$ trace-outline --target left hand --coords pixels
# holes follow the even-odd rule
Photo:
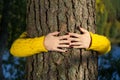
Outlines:
[[[70,45],[71,47],[76,48],[89,48],[91,42],[91,38],[90,34],[86,29],[82,28],[79,27],[80,31],[84,34],[73,33],[69,33],[70,37],[71,38],[69,38],[71,42]]]
[[[69,48],[69,45],[70,41],[68,40],[69,36],[70,35],[57,36],[59,33],[60,32],[52,32],[54,33],[50,33],[45,37],[44,44],[44,45],[48,51],[54,51],[63,52],[67,52],[67,50],[65,49],[61,49],[64,48]]]

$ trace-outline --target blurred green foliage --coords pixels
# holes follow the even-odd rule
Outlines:
[[[3,0],[0,0],[0,21],[1,23],[2,14],[3,4]],[[0,29],[1,29],[1,28],[0,27]]]
[[[3,33],[2,35],[6,34],[3,30],[7,31],[8,37],[7,44],[8,42],[7,46],[7,50],[5,49],[4,48],[5,52],[1,52],[1,53],[5,59],[5,61],[3,58],[2,62],[3,72],[5,71],[4,76],[6,80],[24,80],[25,78],[25,74],[24,72],[25,68],[24,64],[25,66],[25,59],[23,58],[14,58],[12,55],[8,54],[9,52],[8,48],[10,48],[10,46],[15,39],[19,37],[20,34],[24,31],[25,31],[26,23],[26,0],[0,0],[0,32]],[[0,35],[0,39],[2,39],[3,39],[3,37],[1,38],[1,37]],[[5,45],[4,42],[2,45]],[[0,47],[1,49],[1,46]]]
[[[25,30],[26,24],[25,26],[26,22],[25,20],[27,19],[25,19],[26,11],[26,6],[25,2],[26,4],[25,0],[12,0],[11,3],[11,12],[9,12],[10,16],[10,20],[9,18],[10,22],[8,24],[9,40],[9,42],[12,43],[12,41],[16,39],[16,37],[17,39],[19,34],[20,36],[21,32],[23,32]]]
[[[11,1],[4,0],[0,0],[0,22],[2,25],[1,21],[2,23],[1,19],[2,21],[2,17],[7,16],[8,16],[7,19],[3,19],[5,20],[9,20],[7,22],[8,27],[7,25],[8,36],[9,34],[8,40],[8,44],[9,42],[8,47],[10,47],[11,43],[17,38],[18,38],[19,35],[24,31],[25,31],[26,23],[26,0],[9,0]],[[6,7],[5,4],[10,4],[8,5],[9,9],[8,15],[2,15],[4,14],[4,10],[2,10],[6,8],[4,7]],[[10,3],[7,3],[8,2]]]
[[[120,46],[120,7],[119,9],[120,5],[120,0],[96,0],[96,6],[97,20],[96,18],[97,22],[97,33],[99,33],[99,34],[107,36],[110,40],[112,44],[116,45],[116,44]],[[98,70],[99,76],[98,80],[119,80],[120,76],[120,60],[119,55],[115,55],[120,53],[118,52],[114,53],[115,49],[116,48],[112,46],[112,49],[110,53],[106,55],[100,56],[99,59],[100,61]],[[118,56],[118,59],[112,57],[114,56],[112,55],[117,56]]]
[[[99,34],[107,36],[111,41],[114,44],[120,44],[120,7],[119,9],[120,4],[120,0],[96,0],[96,11],[97,17],[96,21],[98,22],[96,24],[97,28],[97,33],[99,33]],[[2,10],[6,7],[5,5],[6,3],[9,4],[9,11],[6,12],[8,12],[7,19],[3,19],[6,20],[7,20],[7,29],[9,37],[8,38],[8,47],[10,47],[10,46],[15,39],[18,38],[19,35],[24,31],[25,31],[26,25],[26,0],[9,0],[11,1],[5,0],[0,0],[0,23],[3,21],[1,21],[4,15],[2,14],[4,14],[4,10]],[[11,55],[8,60],[10,62],[4,61],[4,64],[13,64],[15,65],[18,70],[19,65],[21,64],[24,65],[24,60],[20,60],[19,62],[21,63],[18,65],[15,64],[14,63],[13,58]],[[112,73],[113,68],[110,68],[110,70],[101,69],[100,75],[102,75],[104,76],[109,70],[109,73],[113,74]],[[119,71],[119,66],[120,60],[116,61],[111,61],[112,66],[117,64],[118,67],[117,67]],[[22,67],[20,67],[17,74],[21,73],[20,72],[21,70],[22,72],[24,68]],[[15,79],[17,80],[21,80],[22,77],[21,76],[17,78]],[[1,24],[0,26],[0,32],[1,30]],[[12,79],[10,80],[15,80],[13,79]],[[103,74],[104,72],[105,74]],[[110,80],[109,78],[108,80]],[[8,2],[10,3],[7,3]],[[110,59],[110,56],[109,57]]]
[[[120,0],[114,0],[116,1],[112,0],[96,0],[96,6],[97,20],[96,18],[97,22],[97,32],[100,34],[107,36],[111,41],[111,43],[116,44],[120,44],[120,7],[119,9],[120,5]]]
[[[97,20],[97,33],[107,36],[111,41],[113,43],[120,44],[120,33],[119,35],[120,29],[120,10],[119,6],[120,4],[120,0],[96,0],[96,9],[97,17],[96,22]],[[8,39],[9,43],[9,47],[13,41],[24,31],[25,31],[26,23],[25,19],[26,17],[26,0],[12,0],[11,2],[10,0],[9,7],[9,15],[8,19],[5,20],[9,20],[8,25],[8,29],[9,37]],[[7,0],[0,0],[0,21],[1,23],[2,13],[3,10],[2,10],[5,6],[2,4]]]

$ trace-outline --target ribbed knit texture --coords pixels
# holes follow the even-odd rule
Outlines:
[[[25,57],[29,56],[42,52],[47,52],[46,48],[44,46],[44,40],[45,36],[33,38],[25,38],[27,34],[25,31],[17,40],[15,40],[11,47],[10,51],[12,55],[16,56],[17,57]],[[91,37],[92,41],[91,39],[91,44],[89,48],[86,50],[93,50],[98,51],[100,55],[103,54],[108,53],[111,49],[111,45],[109,40],[104,36],[92,33],[91,31],[90,33]]]
[[[24,57],[29,56],[42,52],[47,52],[47,51],[44,46],[44,36],[40,37],[32,38],[24,38],[26,35],[26,33],[24,33],[19,37],[21,38],[19,38],[15,41],[14,42],[12,45],[10,50],[11,54],[17,57]]]
[[[89,48],[86,50],[93,50],[98,51],[100,55],[103,54],[108,53],[111,49],[111,45],[109,40],[104,36],[96,34],[93,34],[91,31],[90,33],[91,37],[92,41],[91,39],[91,44]]]

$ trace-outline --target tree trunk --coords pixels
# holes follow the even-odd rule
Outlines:
[[[62,32],[61,33],[61,35],[63,35],[67,32],[81,33],[78,31],[77,26],[81,26],[85,28],[90,31],[95,32],[95,17],[96,19],[95,12],[95,0],[27,0],[27,29],[28,35],[29,37],[33,37],[45,35],[51,32],[58,31]],[[67,54],[63,53],[54,52],[42,53],[32,56],[27,59],[27,80],[97,80],[98,73],[97,68],[98,67],[97,62],[98,57],[96,52],[91,51],[87,51],[83,49],[69,49],[69,51]]]

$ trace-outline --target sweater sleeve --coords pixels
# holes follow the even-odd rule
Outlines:
[[[18,57],[25,57],[29,56],[42,52],[47,52],[46,48],[44,46],[44,36],[40,37],[32,38],[25,38],[27,34],[25,31],[21,36],[20,34],[20,37],[18,39],[14,41],[10,49],[10,53],[15,56]]]
[[[104,36],[92,33],[93,32],[90,32],[91,38],[91,43],[90,47],[86,50],[94,50],[99,52],[99,56],[100,55],[107,53],[111,50],[111,45],[109,40]]]

